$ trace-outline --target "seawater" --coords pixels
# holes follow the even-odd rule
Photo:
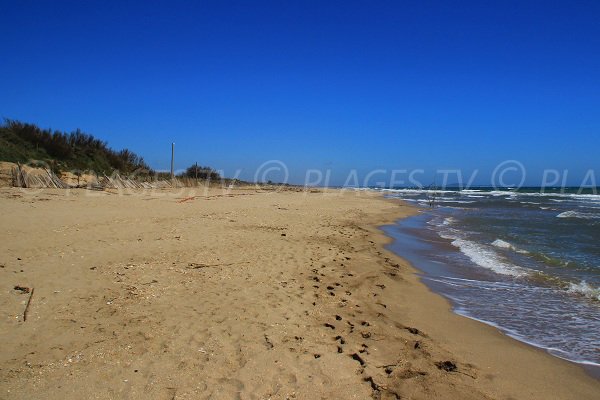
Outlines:
[[[598,374],[600,363],[600,195],[580,190],[544,192],[540,189],[498,190],[480,188],[467,190],[383,189],[387,196],[399,198],[423,207],[419,215],[401,220],[395,225],[384,228],[387,234],[396,239],[390,248],[411,262],[423,272],[422,279],[427,285],[450,300],[456,313],[496,326],[510,336],[546,350],[555,356],[589,366]]]

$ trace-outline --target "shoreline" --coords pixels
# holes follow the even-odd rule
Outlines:
[[[223,192],[212,188],[198,193],[190,190],[101,193],[80,191],[0,189],[0,205],[5,211],[0,228],[6,234],[2,255],[0,306],[4,317],[0,326],[0,337],[6,345],[0,356],[0,392],[12,397],[79,398],[86,396],[144,398],[351,398],[435,398],[464,399],[497,398],[592,398],[600,392],[600,385],[577,367],[505,336],[494,328],[454,314],[445,298],[430,291],[418,278],[417,269],[385,247],[392,240],[379,228],[416,212],[416,208],[374,193],[337,190],[271,192],[250,187]],[[12,288],[15,284],[36,288],[26,323],[20,319],[24,297]]]
[[[408,275],[417,282],[409,286],[417,291],[422,290],[427,293],[422,296],[429,298],[431,302],[426,306],[418,302],[414,303],[415,309],[411,314],[420,314],[412,317],[419,323],[427,325],[436,332],[442,332],[446,336],[442,342],[451,352],[462,356],[469,355],[470,362],[489,370],[493,369],[492,365],[496,364],[498,375],[493,376],[493,382],[479,381],[484,385],[477,385],[487,392],[504,396],[509,391],[514,398],[521,398],[525,392],[528,398],[594,398],[592,396],[600,394],[600,385],[596,369],[552,355],[542,348],[512,337],[502,332],[500,328],[484,321],[454,312],[451,300],[429,288],[418,275],[425,273],[388,247],[395,242],[394,238],[386,234],[383,227],[395,225],[399,220],[413,217],[416,213],[376,225],[383,236],[382,247],[412,270]],[[476,338],[478,343],[491,344],[498,350],[473,351],[462,341],[471,342]],[[590,389],[589,393],[583,392],[579,394],[570,391],[580,384],[585,385]],[[561,376],[560,384],[546,380],[546,375]],[[513,356],[519,359],[518,365],[514,365],[510,360]],[[430,305],[436,308],[434,315],[427,315],[427,311],[432,311]],[[391,201],[403,201],[398,199],[384,199]],[[420,209],[408,203],[408,207]],[[439,315],[446,312],[452,316]],[[539,369],[534,368],[539,364],[543,364]],[[439,321],[445,321],[443,327]],[[464,328],[464,334],[458,333]],[[431,300],[431,295],[438,298]],[[570,376],[565,380],[565,374]]]
[[[426,213],[411,216],[397,221],[391,225],[386,225],[382,227],[386,235],[393,239],[389,246],[390,250],[404,259],[416,269],[421,277],[421,281],[428,289],[444,298],[449,302],[453,313],[482,323],[494,327],[507,336],[518,341],[539,349],[553,356],[571,363],[584,369],[593,378],[600,379],[600,365],[592,362],[574,360],[552,353],[551,349],[528,338],[511,331],[500,323],[473,315],[467,309],[457,310],[458,305],[444,287],[439,285],[437,278],[448,276],[466,279],[481,279],[476,275],[457,275],[457,271],[450,271],[445,269],[427,256],[430,251],[438,254],[457,250],[446,243],[437,242],[429,236],[420,231],[425,229],[432,216]],[[454,266],[455,270],[460,264],[456,263]],[[425,246],[429,250],[424,250],[421,246]]]

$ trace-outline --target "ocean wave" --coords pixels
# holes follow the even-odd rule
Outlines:
[[[492,244],[493,246],[506,249],[514,249],[514,246],[511,244],[505,241],[500,239],[496,239]]]
[[[495,239],[491,244],[492,246],[513,251],[523,254],[529,254],[529,252],[525,250],[517,248],[517,247],[510,243],[501,239]]]
[[[571,199],[583,200],[594,201],[600,201],[600,194],[589,194],[567,193],[538,192],[520,192],[510,191],[494,190],[486,193],[495,196],[520,196],[543,197],[553,197],[566,199],[570,198]]]
[[[457,221],[456,220],[456,219],[452,217],[448,217],[444,219],[442,223],[444,225],[450,225]]]
[[[437,232],[440,237],[447,240],[452,241],[461,238],[461,232],[460,230],[449,227],[446,228]],[[451,218],[453,217],[448,217]],[[445,225],[447,224],[442,224]]]
[[[593,219],[598,219],[600,218],[600,214],[586,213],[584,213],[572,210],[569,210],[556,215],[557,218],[572,218]]]
[[[459,238],[456,238],[450,243],[456,247],[474,263],[479,266],[500,274],[516,277],[526,276],[528,274],[522,268],[504,261],[500,259],[499,255],[494,251],[489,249],[484,246],[471,241]]]
[[[457,200],[451,199],[453,200],[447,199],[442,200],[438,199],[435,199],[435,202],[447,203],[451,203],[468,204],[476,203],[476,201],[474,200]]]
[[[579,266],[575,262],[562,260],[548,255],[541,252],[532,252],[527,254],[533,259],[544,264],[553,267],[572,268],[576,268]]]
[[[434,194],[447,193],[457,193],[457,191],[453,190],[444,190],[424,189],[381,189],[381,191],[388,192],[396,193],[417,194],[436,193]]]
[[[489,190],[489,191],[478,189],[448,190],[417,188],[411,189],[378,189],[381,191],[395,194],[399,196],[440,196],[439,198],[448,199],[448,195],[458,198],[487,198],[491,199],[501,197],[509,201],[521,199],[528,200],[527,198],[543,198],[547,200],[560,203],[571,201],[581,201],[590,204],[596,205],[600,204],[600,194],[585,194],[571,193],[549,192],[537,191],[539,192],[521,192],[509,190]],[[524,201],[523,204],[529,204]]]
[[[600,301],[600,288],[596,288],[590,285],[584,280],[578,283],[569,283],[569,288],[568,286],[567,292],[575,294],[583,295],[584,297],[589,298],[593,300]]]

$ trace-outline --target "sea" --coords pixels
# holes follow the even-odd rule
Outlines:
[[[467,190],[397,189],[381,189],[387,197],[398,198],[422,207],[416,216],[400,220],[394,225],[385,227],[386,234],[395,239],[389,248],[413,264],[420,272],[422,281],[433,290],[449,299],[455,313],[495,326],[509,336],[545,350],[555,356],[584,365],[596,378],[600,376],[600,197],[594,189],[567,188],[555,189],[528,188],[512,189],[471,188]]]

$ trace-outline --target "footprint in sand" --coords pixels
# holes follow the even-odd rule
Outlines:
[[[424,336],[423,331],[422,333],[419,329],[412,327],[405,327],[405,329],[411,333],[411,334]]]
[[[350,323],[352,322],[347,321],[348,324],[350,328],[350,332],[351,334],[354,330],[354,324]]]
[[[362,366],[365,366],[366,364],[366,363],[362,357],[358,354],[356,353],[354,353],[350,355],[351,358],[356,361]]]
[[[368,345],[364,344],[361,345],[361,350],[359,350],[359,353],[363,353],[368,355],[369,353],[367,349],[368,349]]]

